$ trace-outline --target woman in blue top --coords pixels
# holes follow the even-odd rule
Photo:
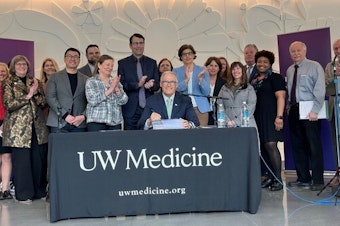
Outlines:
[[[185,44],[180,47],[178,51],[178,58],[182,61],[184,65],[180,67],[174,69],[173,71],[177,76],[179,84],[178,83],[177,91],[182,92],[180,93],[188,94],[191,98],[195,112],[199,119],[200,126],[207,126],[209,117],[210,105],[207,97],[210,93],[210,80],[209,75],[206,68],[198,65],[194,64],[194,59],[196,59],[196,52],[192,45]]]

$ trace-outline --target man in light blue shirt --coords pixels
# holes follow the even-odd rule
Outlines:
[[[320,134],[320,127],[318,118],[318,114],[324,103],[325,91],[325,85],[324,72],[322,67],[318,62],[310,60],[306,58],[307,47],[303,42],[295,41],[289,46],[289,51],[294,64],[287,69],[287,83],[289,98],[289,107],[288,116],[293,153],[293,157],[296,169],[297,177],[297,181],[289,182],[287,186],[296,187],[309,188],[314,191],[321,190],[324,184],[323,171],[324,171],[323,162],[323,153]],[[300,119],[299,112],[299,104],[302,101],[313,101],[313,105],[311,110],[307,115],[306,119]],[[312,175],[310,175],[309,168],[309,161],[311,161]]]

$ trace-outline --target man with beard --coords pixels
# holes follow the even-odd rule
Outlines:
[[[79,72],[88,76],[89,77],[91,77],[93,74],[93,70],[94,72],[95,65],[101,54],[100,55],[100,51],[98,45],[94,44],[91,44],[87,46],[86,51],[86,55],[88,62],[88,63],[79,69]]]

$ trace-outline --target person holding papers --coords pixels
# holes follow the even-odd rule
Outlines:
[[[144,109],[141,117],[138,123],[138,127],[141,129],[152,129],[152,122],[157,121],[164,119],[182,119],[183,128],[194,128],[199,126],[199,121],[195,113],[190,97],[181,94],[176,92],[176,89],[178,85],[178,82],[176,74],[170,71],[167,71],[162,74],[160,82],[161,92],[149,97],[146,101],[146,105]]]
[[[304,188],[309,188],[313,191],[321,190],[324,185],[323,170],[324,172],[323,161],[323,152],[320,135],[320,128],[318,114],[324,103],[325,91],[325,81],[323,68],[318,62],[310,60],[306,58],[307,47],[303,42],[295,41],[290,45],[289,50],[293,64],[287,70],[287,83],[289,98],[288,120],[289,124],[291,138],[293,157],[297,175],[297,180],[293,182],[288,182],[288,186]],[[300,119],[299,105],[305,101],[313,101],[313,105],[306,117]],[[311,162],[312,176],[309,171],[309,162]]]

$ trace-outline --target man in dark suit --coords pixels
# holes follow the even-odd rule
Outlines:
[[[252,81],[251,80],[257,72],[257,69],[255,63],[255,55],[258,51],[258,49],[256,45],[254,44],[247,44],[244,49],[244,59],[246,64],[245,67],[246,72],[248,80],[248,81]]]
[[[90,77],[92,76],[94,71],[95,65],[99,58],[101,54],[99,49],[98,45],[94,44],[91,44],[87,46],[86,51],[86,57],[88,61],[88,63],[79,69],[79,72]]]
[[[199,121],[192,105],[190,97],[175,92],[178,85],[177,75],[170,71],[167,71],[162,74],[161,79],[160,85],[163,91],[148,98],[142,115],[137,126],[141,129],[148,129],[152,127],[152,122],[163,119],[183,119],[183,128],[194,128],[199,126]]]
[[[51,75],[51,76],[47,83],[46,92],[46,100],[50,108],[50,109],[46,124],[51,127],[51,132],[56,132],[60,129],[64,132],[81,132],[85,131],[86,125],[86,119],[85,112],[87,103],[85,93],[85,84],[88,77],[77,70],[80,60],[80,51],[74,48],[70,48],[66,50],[64,57],[64,61],[66,65],[65,69]]]
[[[133,130],[138,129],[137,124],[143,111],[146,102],[146,98],[154,94],[159,88],[159,77],[158,72],[157,65],[156,61],[144,55],[143,56],[145,39],[141,34],[133,34],[130,38],[130,42],[129,46],[132,51],[132,55],[123,59],[118,62],[118,73],[121,77],[121,82],[128,97],[128,102],[122,106],[122,110],[124,121],[124,130]]]

